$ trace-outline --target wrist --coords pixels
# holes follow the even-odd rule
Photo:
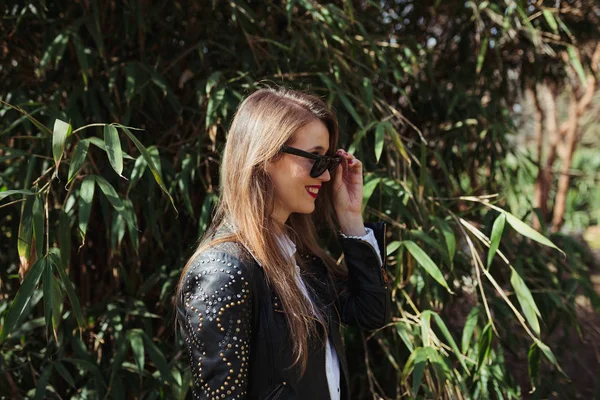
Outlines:
[[[361,213],[356,215],[346,215],[342,217],[338,216],[339,225],[342,233],[348,236],[362,236],[366,235],[366,231],[364,227],[364,223]]]

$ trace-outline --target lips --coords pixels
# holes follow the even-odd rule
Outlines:
[[[307,186],[305,187],[308,194],[315,198],[318,196],[318,193],[321,187],[320,185],[310,185],[312,186]]]

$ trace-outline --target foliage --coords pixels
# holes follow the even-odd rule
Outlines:
[[[515,129],[510,109],[519,96],[521,82],[549,74],[559,79],[566,63],[588,72],[585,57],[555,58],[556,52],[598,36],[594,2],[579,4],[582,14],[574,14],[570,4],[558,9],[540,3],[488,1],[315,2],[308,0],[247,3],[241,0],[202,2],[75,2],[55,1],[10,5],[3,11],[2,44],[9,58],[1,63],[0,78],[8,90],[2,99],[0,131],[0,214],[2,296],[0,302],[3,395],[72,398],[185,398],[191,376],[173,322],[173,291],[185,260],[208,221],[216,197],[218,162],[231,117],[243,95],[267,83],[305,89],[324,97],[338,112],[344,146],[365,163],[365,217],[388,221],[388,262],[397,308],[392,325],[367,335],[350,328],[346,333],[354,397],[457,398],[518,398],[534,386],[538,397],[572,392],[553,352],[545,343],[560,326],[577,325],[575,298],[582,292],[598,310],[598,299],[589,282],[587,251],[567,236],[556,234],[549,240],[521,221],[531,215],[527,209],[509,207],[505,185],[523,170],[509,168],[525,161],[513,152],[509,138]],[[513,374],[512,365],[528,365],[530,382]]]

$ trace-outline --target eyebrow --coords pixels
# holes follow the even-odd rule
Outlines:
[[[322,146],[318,145],[320,146],[315,146],[307,151],[311,152],[309,151],[320,150],[325,150]]]

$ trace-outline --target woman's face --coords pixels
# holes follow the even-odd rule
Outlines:
[[[273,217],[283,224],[288,218],[291,213],[312,213],[315,208],[315,201],[323,183],[332,179],[327,169],[322,175],[316,178],[311,178],[310,173],[314,160],[291,154],[283,153],[278,161],[269,163],[266,170],[274,183],[274,191],[275,201]],[[297,131],[292,140],[288,145],[314,154],[323,155],[329,150],[329,132],[324,123],[319,120],[315,120]]]

